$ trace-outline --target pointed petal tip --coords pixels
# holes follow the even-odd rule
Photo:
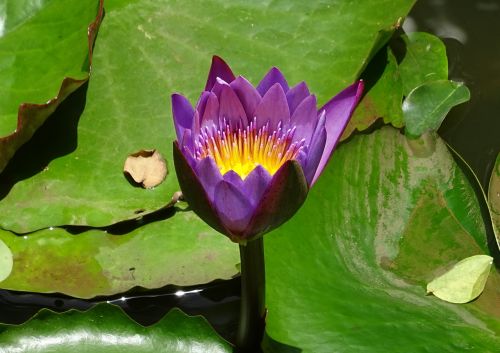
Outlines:
[[[268,122],[270,129],[276,129],[280,121],[283,123],[288,124],[290,120],[290,112],[286,96],[282,86],[278,81],[269,88],[256,108],[254,114],[258,123],[257,128],[261,127]]]
[[[320,161],[310,185],[314,185],[325,167],[342,134],[362,96],[364,88],[364,83],[361,79],[354,83],[343,90],[335,96],[318,111],[325,112],[326,116],[325,126],[327,134],[327,139],[324,151]]]
[[[228,82],[234,81],[235,77],[231,69],[227,63],[220,57],[216,55],[212,56],[212,61],[208,76],[207,81],[205,88],[205,91],[210,91],[213,87],[218,77],[225,81]]]
[[[188,100],[186,99],[188,98],[184,97],[181,93],[174,92],[176,93],[171,94],[171,98],[172,106],[172,108],[174,104],[178,104],[183,102]]]
[[[289,87],[285,77],[281,71],[276,67],[272,67],[266,74],[257,87],[257,91],[263,96],[274,84],[279,83],[282,87],[282,88],[285,93],[289,91]]]
[[[358,96],[358,97],[362,95],[364,90],[364,80],[360,79],[354,84],[357,84],[357,91],[356,96]]]

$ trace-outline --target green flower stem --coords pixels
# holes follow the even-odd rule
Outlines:
[[[240,319],[236,343],[236,352],[258,352],[263,334],[265,323],[265,273],[263,239],[261,237],[255,240],[250,241],[244,245],[240,245],[241,269],[241,292]]]

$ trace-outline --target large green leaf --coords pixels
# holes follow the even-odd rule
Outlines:
[[[109,295],[125,291],[135,286],[155,288],[170,284],[181,285],[193,285],[209,282],[216,279],[228,279],[238,274],[239,253],[238,247],[227,238],[214,231],[190,211],[178,210],[176,215],[167,219],[140,226],[134,230],[132,225],[123,226],[129,232],[122,235],[110,234],[121,229],[91,230],[75,235],[59,228],[43,230],[24,236],[17,236],[5,231],[0,230],[0,246],[2,241],[13,251],[13,268],[10,276],[0,283],[1,288],[24,291],[45,292],[60,292],[77,297],[88,298],[100,295]]]
[[[337,150],[327,168],[311,192],[305,205],[292,220],[266,237],[267,315],[267,331],[275,351],[293,351],[294,347],[305,352],[454,352],[466,350],[476,352],[495,352],[499,344],[500,324],[498,308],[500,276],[493,271],[482,295],[473,303],[462,306],[451,305],[425,293],[426,283],[464,257],[487,253],[485,231],[477,200],[471,187],[441,140],[435,137],[423,155],[421,149],[414,151],[413,144],[395,129],[387,127],[370,134],[356,136]]]
[[[18,326],[0,326],[0,351],[4,353],[69,353],[177,353],[193,353],[200,352],[213,353],[232,352],[230,345],[217,335],[205,320],[200,317],[190,317],[176,309],[172,310],[158,323],[149,327],[144,327],[136,323],[129,318],[118,308],[108,304],[102,304],[86,312],[71,311],[61,314],[55,313],[48,310],[43,310],[25,324]]]
[[[0,83],[1,94],[0,99],[0,173],[21,145],[28,141],[45,120],[68,95],[79,87],[88,79],[92,54],[92,47],[102,16],[102,2],[95,0],[71,0],[33,1],[25,0],[13,1],[1,0],[0,5],[0,72],[2,79]]]
[[[356,79],[375,49],[381,46],[379,31],[390,30],[399,18],[406,15],[414,0],[347,1],[343,0],[327,3],[320,1],[230,1],[214,0],[201,2],[165,0],[159,1],[134,1],[116,0],[106,2],[106,18],[101,27],[94,54],[93,77],[88,90],[86,107],[78,126],[78,145],[74,152],[50,162],[45,171],[27,179],[18,181],[0,203],[1,227],[17,232],[26,232],[57,225],[70,224],[101,226],[136,217],[135,211],[141,209],[146,213],[164,206],[178,187],[171,159],[171,148],[174,135],[168,98],[172,92],[179,91],[185,94],[194,102],[203,87],[212,55],[217,54],[225,58],[237,74],[243,74],[256,84],[271,66],[280,66],[292,85],[304,79],[322,103]],[[152,191],[132,187],[123,176],[121,170],[128,153],[155,147],[166,158],[170,173],[162,184]],[[6,178],[21,179],[14,169]]]

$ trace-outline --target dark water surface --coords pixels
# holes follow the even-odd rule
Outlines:
[[[487,187],[496,156],[500,150],[500,39],[500,0],[422,0],[416,4],[404,26],[407,31],[425,31],[433,33],[443,38],[447,46],[451,79],[464,81],[471,91],[471,101],[453,109],[439,131],[441,135],[470,165],[478,177],[483,187]],[[85,310],[100,302],[110,302],[123,308],[132,318],[145,325],[150,325],[157,321],[173,307],[179,307],[188,314],[203,314],[226,339],[234,338],[239,308],[240,280],[236,278],[228,281],[220,281],[197,287],[178,287],[170,286],[160,289],[147,291],[139,289],[111,297],[83,300],[61,295],[47,295],[0,290],[0,322],[18,324],[24,322],[42,308],[48,308],[61,312],[72,308]]]
[[[404,26],[407,31],[424,31],[436,34],[443,39],[446,44],[449,62],[450,79],[465,82],[471,92],[471,101],[452,109],[439,131],[441,136],[462,156],[474,171],[484,189],[487,187],[496,157],[500,151],[500,39],[500,0],[423,0],[417,2]]]

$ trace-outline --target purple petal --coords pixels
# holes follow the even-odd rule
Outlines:
[[[307,160],[304,172],[308,185],[312,186],[312,181],[315,174],[324,151],[327,138],[327,135],[325,127],[325,120],[324,118],[325,114],[323,113],[319,123],[310,143],[308,150]]]
[[[195,171],[201,183],[211,202],[215,201],[214,200],[214,194],[215,186],[222,180],[222,176],[214,160],[210,157],[206,157],[200,161],[196,164]]]
[[[257,90],[263,98],[266,93],[274,84],[279,83],[281,86],[284,92],[288,92],[289,88],[288,84],[285,78],[279,69],[275,67],[272,67],[261,81],[257,87]]]
[[[309,150],[307,146],[303,146],[295,159],[298,161],[301,166],[304,173],[305,174],[306,167],[307,163],[308,150]]]
[[[341,92],[334,97],[321,108],[320,111],[325,110],[326,114],[326,121],[325,125],[326,131],[326,142],[324,150],[316,172],[310,186],[314,184],[324,168],[330,157],[352,114],[362,94],[364,86],[363,81],[358,81]]]
[[[237,96],[230,86],[226,85],[228,86],[223,86],[219,97],[219,104],[220,108],[219,113],[219,121],[222,122],[225,120],[233,128],[239,127],[243,128],[247,126],[247,117],[242,105]]]
[[[200,118],[199,114],[197,110],[195,110],[193,120],[191,129],[192,131],[193,138],[200,134]]]
[[[289,105],[290,113],[292,114],[301,102],[310,95],[310,93],[307,86],[305,82],[300,82],[300,83],[290,89],[286,94],[287,100]]]
[[[277,172],[273,176],[261,198],[245,231],[243,238],[249,239],[266,233],[282,224],[294,215],[306,199],[308,188],[302,169],[298,162],[294,160],[289,160],[283,164]]]
[[[250,218],[253,212],[253,208],[246,196],[232,184],[223,180],[215,187],[215,207],[220,218],[225,227],[234,235],[244,232],[248,224]]]
[[[193,118],[194,114],[194,110],[189,101],[183,96],[179,94],[173,94],[171,97],[172,105],[172,109],[174,124],[176,131],[177,139],[180,141],[184,135],[184,130],[193,128],[192,127]]]
[[[275,83],[266,93],[257,107],[254,114],[257,121],[257,128],[261,128],[263,126],[269,121],[269,127],[271,131],[276,130],[279,121],[281,121],[283,125],[287,126],[290,120],[290,115],[288,105],[285,94],[280,84]]]
[[[229,83],[220,78],[217,78],[216,81],[213,86],[211,92],[213,92],[219,98],[223,87],[228,86],[229,86]]]
[[[206,106],[208,98],[211,92],[203,91],[200,96],[196,105],[195,108],[199,113],[199,116],[202,117],[205,111]]]
[[[318,120],[316,106],[316,98],[314,95],[310,95],[301,102],[294,112],[290,120],[290,124],[296,128],[294,136],[294,140],[297,141],[304,139],[306,145],[309,145],[311,138]]]
[[[205,88],[205,91],[211,91],[216,82],[217,77],[218,77],[227,82],[232,82],[235,78],[234,74],[228,65],[224,60],[217,56],[213,56],[212,61]]]
[[[230,232],[223,225],[216,212],[214,204],[208,196],[197,175],[188,162],[189,157],[182,153],[177,142],[174,141],[173,152],[175,168],[178,180],[185,199],[186,199],[193,211],[202,219],[212,227],[218,231],[230,237]]]
[[[272,178],[268,171],[259,164],[244,180],[243,190],[244,194],[248,197],[252,205],[256,206],[261,199],[263,194],[267,188]]]
[[[248,80],[241,76],[238,76],[230,85],[233,89],[242,104],[247,116],[249,122],[253,118],[255,109],[261,100],[261,96],[259,93]]]
[[[204,112],[201,121],[201,128],[208,126],[210,129],[214,125],[219,128],[219,102],[217,96],[213,92],[209,92]]]
[[[227,181],[228,182],[237,188],[242,191],[243,189],[243,181],[240,176],[239,174],[232,170],[230,170],[223,175],[223,180]]]
[[[194,150],[194,146],[193,139],[192,130],[188,129],[184,129],[183,137],[182,138],[179,142],[179,145],[188,150],[188,152],[192,155]]]

